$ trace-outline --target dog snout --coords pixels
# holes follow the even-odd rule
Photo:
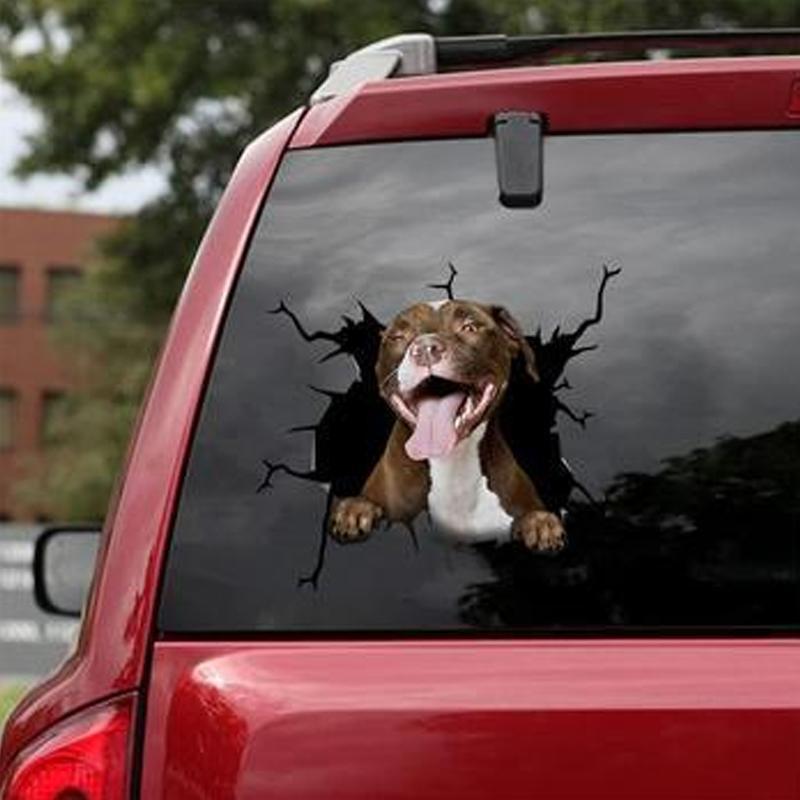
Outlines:
[[[440,337],[435,334],[426,334],[417,337],[412,343],[410,347],[410,355],[415,364],[422,366],[432,366],[442,360],[447,348],[445,343]]]

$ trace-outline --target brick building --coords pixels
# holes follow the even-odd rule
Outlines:
[[[70,366],[53,345],[49,333],[52,321],[58,318],[65,292],[80,279],[97,237],[108,232],[120,222],[118,217],[86,213],[0,208],[0,521],[22,519],[34,512],[25,512],[15,502],[11,488],[21,474],[23,467],[43,452],[53,411],[71,386]]]

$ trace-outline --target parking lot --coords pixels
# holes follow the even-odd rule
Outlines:
[[[41,528],[36,525],[3,524],[0,528],[0,685],[30,683],[46,675],[68,652],[77,630],[77,622],[70,619],[63,619],[41,612],[36,606],[33,596],[32,564],[35,538]]]

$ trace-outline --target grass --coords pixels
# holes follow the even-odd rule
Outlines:
[[[0,732],[4,725],[6,718],[22,696],[26,692],[28,687],[23,684],[4,684],[0,683]]]

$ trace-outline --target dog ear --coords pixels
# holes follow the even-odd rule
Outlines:
[[[518,354],[522,356],[527,372],[534,381],[539,382],[539,376],[533,351],[526,338],[521,326],[506,308],[499,306],[492,306],[491,309],[493,318],[503,332],[515,347]]]

